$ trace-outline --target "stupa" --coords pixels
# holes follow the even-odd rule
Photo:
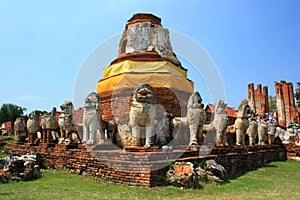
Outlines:
[[[105,68],[101,80],[98,81],[97,90],[101,100],[101,109],[102,119],[106,121],[112,120],[119,124],[126,124],[129,120],[129,115],[130,105],[134,88],[142,84],[148,84],[152,86],[154,90],[154,95],[156,99],[156,103],[161,111],[166,111],[174,116],[184,116],[186,113],[186,104],[189,97],[194,92],[194,85],[192,81],[187,78],[187,69],[183,68],[172,48],[170,40],[169,31],[161,25],[161,19],[151,14],[135,14],[132,18],[127,21],[122,37],[119,44],[119,49],[117,58],[111,62],[111,64]]]

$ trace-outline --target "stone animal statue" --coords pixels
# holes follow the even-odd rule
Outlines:
[[[26,127],[26,123],[24,118],[23,117],[19,117],[15,120],[14,125],[15,141],[18,142],[25,142],[27,136]]]
[[[68,144],[81,142],[80,141],[80,139],[77,133],[73,115],[74,111],[73,103],[72,102],[67,100],[68,101],[64,101],[60,107],[62,112],[59,116],[58,124],[59,124],[60,131],[60,135],[59,144],[64,143]]]
[[[142,138],[141,129],[143,127],[145,127],[146,131],[145,136],[145,147],[149,147],[153,145],[153,141],[155,121],[156,111],[155,104],[155,100],[153,88],[148,84],[144,84],[137,86],[134,91],[132,105],[131,103],[130,113],[129,120],[130,118],[129,125],[130,126],[132,131],[132,135],[134,139],[133,144],[133,146],[141,146],[141,142],[140,139]]]
[[[85,102],[83,106],[84,111],[83,116],[83,135],[82,142],[90,145],[97,144],[97,131],[101,132],[100,133],[100,143],[105,143],[104,139],[105,137],[104,133],[106,126],[104,122],[100,117],[100,98],[98,94],[94,92],[92,92],[86,97]]]
[[[268,144],[271,145],[275,142],[274,141],[276,133],[276,126],[274,122],[270,121],[267,122],[268,128],[268,133],[267,131],[268,139],[267,137],[268,141]]]
[[[59,128],[58,123],[56,120],[56,109],[54,106],[50,114],[49,113],[42,116],[42,137],[43,143],[52,143],[53,141],[58,139],[58,134],[57,136],[58,130]]]
[[[267,141],[268,125],[265,120],[264,120],[260,118],[258,120],[258,145],[265,145],[266,139]]]
[[[283,144],[290,144],[291,142],[290,138],[291,136],[295,136],[296,135],[279,127],[276,127],[276,132],[275,137],[279,137],[281,140]]]
[[[189,145],[195,145],[202,144],[203,138],[203,127],[204,123],[206,120],[206,114],[204,110],[203,111],[204,106],[202,103],[202,99],[199,93],[198,92],[194,92],[189,98],[187,105],[187,113],[186,120],[188,124],[190,133],[190,140]]]
[[[251,117],[249,119],[250,123],[249,121],[249,126],[246,132],[246,133],[249,137],[249,146],[255,146],[255,139],[258,134],[258,128],[257,117],[257,113],[254,112],[256,111],[251,110]]]
[[[250,117],[250,106],[248,105],[243,105],[239,110],[237,114],[237,118],[235,121],[234,126],[236,130],[236,145],[240,146],[241,145],[245,145],[245,135],[247,130],[249,126],[249,122],[248,118]]]
[[[227,105],[224,101],[220,100],[216,103],[214,113],[214,118],[211,124],[216,132],[217,139],[216,142],[216,146],[223,146],[228,145],[226,133],[227,129],[228,122],[228,118],[226,113],[226,109]]]
[[[161,145],[159,146],[166,145],[171,138],[171,130],[170,119],[172,116],[170,113],[164,112],[159,114],[158,120],[156,120],[155,126],[156,140],[156,144]]]
[[[36,110],[33,110],[29,115],[29,117],[27,123],[28,139],[28,143],[33,144],[35,144],[39,142],[41,138],[40,137],[41,125],[40,127],[39,120],[39,116]],[[38,133],[39,131],[39,135]]]

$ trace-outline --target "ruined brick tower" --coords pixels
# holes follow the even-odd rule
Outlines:
[[[249,85],[248,83],[248,103],[251,109],[258,113],[258,115],[262,116],[264,113],[268,113],[269,112],[268,95],[268,86],[264,86],[262,90],[262,88],[261,84],[259,84],[257,85],[257,89],[254,89],[254,83],[250,83]]]
[[[295,103],[293,88],[293,84],[291,82],[287,83],[286,82],[281,80],[280,83],[276,82],[275,83],[276,97],[278,112],[278,117],[279,125],[285,127],[286,127],[287,123],[288,123],[293,120],[297,120],[299,123],[299,113],[296,108]]]
[[[119,46],[118,57],[110,63],[104,70],[102,79],[98,81],[97,90],[101,100],[101,106],[102,118],[107,121],[114,120],[119,124],[128,123],[129,119],[129,112],[134,88],[139,85],[146,83],[151,85],[154,89],[154,94],[156,98],[156,104],[160,106],[160,110],[169,112],[176,116],[184,116],[186,112],[186,103],[189,97],[193,93],[194,87],[193,82],[187,79],[187,70],[181,66],[180,62],[173,51],[170,41],[168,30],[161,25],[161,19],[151,14],[135,14],[132,18],[127,21]]]

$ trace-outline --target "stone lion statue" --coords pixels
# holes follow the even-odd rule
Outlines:
[[[41,126],[39,124],[39,116],[36,110],[33,110],[29,115],[27,123],[28,139],[28,143],[35,144],[41,139],[40,136]]]
[[[237,118],[235,121],[234,126],[236,130],[236,145],[240,146],[241,145],[245,145],[245,135],[247,130],[249,126],[249,122],[248,118],[250,117],[250,106],[248,105],[243,105],[239,110],[237,114]]]
[[[104,143],[104,139],[105,135],[104,134],[105,128],[105,124],[102,120],[100,116],[100,98],[98,94],[94,92],[92,92],[86,97],[85,102],[83,106],[84,110],[83,117],[83,135],[82,142],[84,143],[94,145],[92,144],[97,144],[97,131],[101,132],[100,133],[100,143]]]
[[[80,141],[80,139],[77,132],[76,127],[74,120],[74,115],[73,117],[74,109],[73,104],[71,101],[67,100],[63,102],[60,107],[61,109],[61,113],[59,116],[58,122],[60,130],[60,135],[59,142],[60,144],[64,143],[66,144],[79,143]]]
[[[129,119],[130,117],[129,125],[131,128],[132,132],[132,136],[134,140],[133,142],[133,146],[141,146],[141,142],[140,139],[142,138],[141,127],[145,127],[146,131],[145,132],[145,147],[149,147],[153,145],[153,141],[155,121],[156,110],[155,105],[155,99],[153,89],[149,84],[144,84],[137,86],[134,91],[132,104],[131,105]]]
[[[26,127],[26,123],[24,118],[23,117],[19,117],[15,120],[14,125],[15,141],[18,142],[25,142],[27,136]]]
[[[214,113],[214,118],[211,124],[212,124],[213,128],[215,129],[217,138],[216,141],[216,146],[223,146],[228,145],[226,133],[227,129],[228,122],[228,118],[226,113],[226,109],[227,105],[223,100],[220,100],[216,103]]]
[[[265,145],[266,139],[267,141],[268,126],[267,122],[263,119],[259,117],[258,120],[258,145]]]
[[[188,124],[190,133],[190,140],[189,145],[197,145],[203,141],[203,127],[204,123],[206,120],[206,114],[204,110],[203,111],[204,105],[203,103],[202,105],[202,99],[199,93],[198,92],[194,92],[189,98],[187,105],[187,113],[186,120]]]
[[[269,120],[267,123],[268,127],[268,134],[267,132],[268,136],[267,135],[268,144],[270,145],[274,144],[275,140],[276,130],[276,126],[274,122]]]
[[[258,134],[258,128],[257,117],[257,113],[254,112],[256,111],[251,110],[251,117],[249,119],[250,123],[249,121],[249,126],[246,132],[246,133],[249,137],[249,146],[255,146],[255,139]]]
[[[52,143],[53,141],[58,139],[58,135],[57,135],[59,127],[58,123],[56,120],[56,109],[54,106],[50,114],[48,113],[43,115],[42,118],[42,137],[43,143]]]

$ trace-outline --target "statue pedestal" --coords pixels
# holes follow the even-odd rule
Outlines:
[[[143,147],[136,147],[132,146],[134,147],[125,147],[124,150],[128,152],[157,152],[159,150],[159,146]]]

